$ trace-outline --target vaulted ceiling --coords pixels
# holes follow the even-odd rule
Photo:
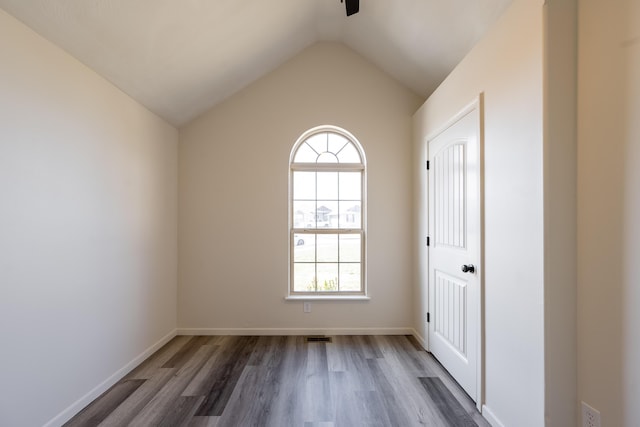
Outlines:
[[[123,91],[172,124],[181,126],[280,65],[316,41],[341,41],[425,99],[465,55],[512,0],[361,0],[358,14],[346,18],[344,5],[338,0],[0,0],[2,8],[109,80]]]

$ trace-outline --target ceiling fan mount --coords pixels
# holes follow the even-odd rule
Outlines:
[[[341,3],[345,3],[346,11],[346,15],[349,16],[359,12],[359,0],[341,0]]]

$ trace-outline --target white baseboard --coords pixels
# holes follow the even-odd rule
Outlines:
[[[178,335],[232,335],[240,336],[242,335],[265,336],[282,335],[280,336],[299,335],[396,335],[413,335],[415,331],[411,328],[405,328],[179,328],[177,331]]]
[[[482,407],[482,415],[489,423],[493,427],[504,427],[504,425],[495,415],[490,409],[488,406],[484,405]]]
[[[175,329],[152,345],[101,383],[46,423],[43,427],[56,427],[61,426],[79,412],[86,406],[107,390],[127,374],[159,349],[177,335],[177,331]]]
[[[428,351],[426,340],[414,329],[412,329],[412,334],[414,337],[425,351]]]

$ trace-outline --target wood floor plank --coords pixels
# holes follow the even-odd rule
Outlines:
[[[358,405],[358,412],[360,420],[364,425],[375,427],[382,427],[394,425],[390,420],[383,401],[379,392],[375,391],[357,391],[355,394]]]
[[[377,358],[383,358],[384,356],[376,340],[370,334],[365,336],[355,336],[354,340],[362,350],[363,355],[366,359]]]
[[[284,336],[263,336],[258,338],[255,349],[250,358],[247,364],[249,366],[266,366],[273,363],[278,364],[283,353],[283,349],[288,338]]]
[[[125,376],[125,379],[148,379],[152,376],[189,341],[193,337],[185,336],[176,336],[138,366]]]
[[[210,378],[211,373],[219,363],[218,357],[223,357],[222,347],[223,349],[226,345],[224,340],[222,341],[217,341],[218,344],[214,345],[214,351],[202,367],[192,379],[183,391],[181,395],[184,396],[203,396],[206,392],[207,382]]]
[[[358,387],[349,378],[349,374],[345,371],[330,372],[333,411],[335,415],[334,421],[337,426],[357,426],[361,421],[358,412],[358,404],[355,392]]]
[[[158,368],[153,375],[147,380],[121,404],[110,413],[99,425],[101,427],[115,427],[128,425],[133,419],[158,393],[174,375],[177,369],[171,368]]]
[[[159,424],[164,417],[169,413],[176,410],[175,407],[180,403],[179,399],[183,391],[193,377],[206,362],[211,355],[217,350],[217,346],[205,345],[201,345],[175,374],[142,409],[129,424],[132,426],[147,426]]]
[[[193,336],[190,340],[183,345],[175,355],[168,360],[166,362],[162,367],[165,368],[180,368],[191,359],[196,352],[198,352],[203,345],[209,344],[210,337],[206,336]]]
[[[478,427],[476,423],[471,419],[465,410],[446,387],[440,378],[434,377],[429,377],[425,378],[419,378],[425,389],[440,411],[443,417],[449,425],[463,427]]]
[[[330,372],[342,372],[346,371],[346,361],[344,357],[344,336],[337,336],[333,337],[333,341],[332,345],[327,346],[327,356],[328,368]]]
[[[423,351],[418,354],[426,361],[432,373],[430,376],[437,377],[441,379],[445,385],[454,396],[459,403],[464,407],[470,417],[480,426],[489,427],[488,423],[477,410],[475,403],[470,399],[468,395],[464,390],[437,360],[430,354]]]
[[[303,391],[305,398],[304,411],[305,421],[322,422],[330,421],[335,417],[330,406],[331,398],[329,380],[329,372],[328,368],[326,343],[322,342],[313,342],[308,344],[308,355],[306,377],[306,383]]]
[[[424,362],[425,360],[420,353],[404,336],[388,336],[383,338],[390,344],[394,351],[394,353],[406,369],[410,370],[411,373],[416,376],[435,376],[430,366]]]
[[[281,373],[278,398],[273,400],[271,407],[269,421],[269,425],[292,426],[303,425],[304,421],[303,407],[304,405],[304,397],[302,391],[306,383],[306,368],[308,360],[308,346],[304,341],[304,337],[287,337],[285,344],[283,365],[281,369]]]
[[[221,417],[211,417],[197,416],[193,416],[188,425],[188,427],[218,427],[218,422]]]
[[[254,354],[261,351],[265,353],[265,357],[260,358],[260,363],[256,365],[247,365],[224,411],[224,415],[221,420],[221,425],[279,425],[281,420],[275,410],[274,402],[281,398],[282,384],[284,376],[284,369],[286,353],[286,337],[270,337],[266,339],[260,340]]]
[[[346,337],[345,342],[344,354],[347,377],[353,386],[358,386],[353,390],[364,391],[376,391],[375,381],[369,368],[367,354],[366,350],[360,345],[358,343],[357,337]]]
[[[97,425],[101,422],[144,383],[146,380],[126,380],[117,383],[67,423],[64,426],[71,427],[91,425]]]
[[[368,365],[376,382],[376,389],[379,391],[382,402],[386,410],[390,425],[399,426],[412,425],[406,414],[401,408],[401,404],[398,401],[398,397],[393,388],[385,376],[378,360],[368,360]]]
[[[259,405],[256,401],[260,396],[255,386],[261,374],[261,368],[256,366],[251,366],[247,365],[238,380],[237,386],[233,391],[222,414],[219,418],[218,427],[230,427],[244,425],[268,425],[259,416],[256,412]]]
[[[221,416],[229,398],[234,389],[239,378],[248,362],[257,342],[257,337],[236,337],[223,351],[223,356],[218,357],[219,362],[212,371],[208,381],[204,382],[206,386],[202,393],[205,398],[195,414],[199,416]]]
[[[442,418],[438,409],[435,404],[426,397],[421,384],[417,377],[403,363],[403,358],[394,351],[390,351],[385,354],[385,358],[378,361],[382,372],[397,397],[397,401],[409,420],[409,425],[413,425],[432,424],[438,426],[447,426],[446,421]]]
[[[163,427],[185,427],[189,425],[198,407],[204,398],[201,396],[178,396],[175,400],[171,407],[171,409],[164,412],[162,417],[158,420],[159,422],[153,424],[154,426]]]

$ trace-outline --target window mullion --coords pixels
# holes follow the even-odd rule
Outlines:
[[[333,171],[337,172],[344,171],[364,171],[364,165],[360,164],[352,164],[342,163],[344,164],[332,163],[321,164],[313,163],[295,163],[291,165],[291,169],[295,171],[324,171],[329,172]]]
[[[314,285],[314,292],[317,293],[318,291],[318,285],[319,281],[318,276],[318,241],[317,232],[314,235]],[[315,205],[314,214],[314,229],[317,229],[317,225],[318,199],[318,173],[316,169],[315,174],[315,190],[314,197],[315,195],[314,207]]]
[[[339,229],[341,225],[341,206],[340,187],[340,183],[341,175],[339,171],[337,174],[337,204],[338,208],[337,223]],[[337,262],[338,266],[337,289],[339,293],[341,286],[341,281],[340,277],[341,269],[340,255],[341,247],[341,238],[340,240],[341,233],[337,233],[338,243],[338,252],[337,254],[338,258]]]

